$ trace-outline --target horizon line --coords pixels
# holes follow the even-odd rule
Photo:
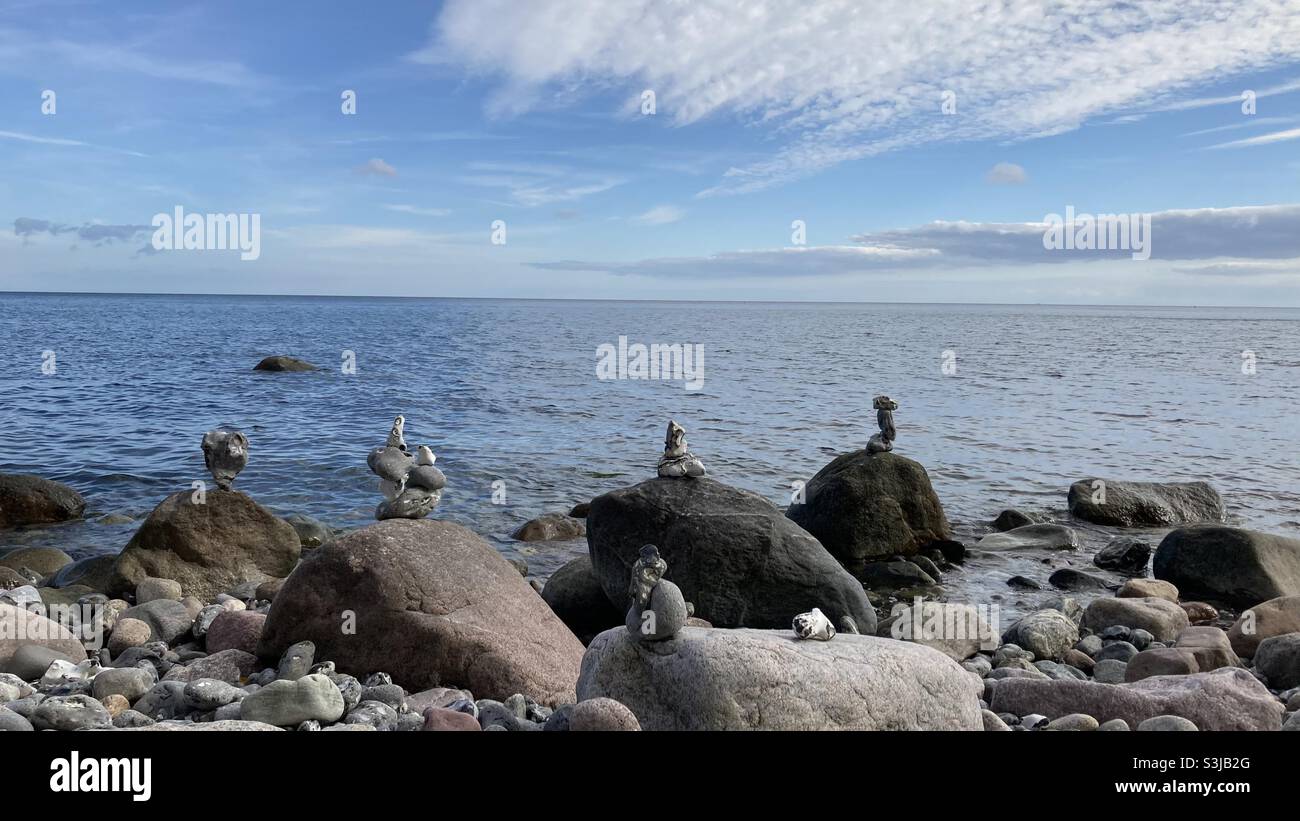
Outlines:
[[[1051,307],[1124,308],[1265,309],[1297,309],[1300,305],[1213,305],[1189,303],[1069,303],[1039,302],[969,302],[909,301],[724,299],[680,299],[537,297],[434,296],[357,294],[146,292],[126,291],[22,291],[0,290],[0,296],[72,296],[159,297],[163,296],[277,298],[441,300],[551,302],[606,302],[708,304],[712,303],[781,305],[786,304],[825,305],[920,305],[1010,307],[1026,306]]]

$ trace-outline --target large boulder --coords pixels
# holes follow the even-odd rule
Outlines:
[[[567,626],[586,644],[598,633],[624,622],[625,612],[617,610],[610,602],[594,573],[590,557],[584,555],[573,559],[554,572],[547,581],[541,593],[543,599]]]
[[[81,518],[84,512],[86,501],[78,492],[63,484],[32,475],[18,474],[0,474],[0,528],[61,522]]]
[[[595,638],[583,660],[577,693],[581,700],[609,697],[627,706],[646,730],[719,730],[742,729],[799,730],[982,730],[979,696],[982,686],[978,679],[940,652],[918,644],[864,635],[839,634],[829,642],[799,640],[790,631],[720,630],[686,627],[675,638],[656,642],[639,642],[620,627],[603,633]]]
[[[76,635],[62,625],[41,615],[13,605],[0,603],[0,672],[9,672],[8,667],[10,660],[19,649],[26,646],[36,646],[50,650],[78,662],[86,658],[86,651]]]
[[[1300,632],[1271,637],[1262,641],[1259,645],[1253,660],[1257,671],[1274,689],[1283,690],[1300,687]]]
[[[1200,525],[1175,529],[1162,540],[1152,562],[1153,576],[1174,584],[1184,593],[1242,607],[1250,607],[1277,597],[1300,595],[1300,540],[1266,533],[1220,525]]]
[[[803,500],[789,505],[787,516],[814,536],[834,556],[852,569],[866,561],[896,555],[913,555],[929,543],[950,539],[948,522],[926,471],[920,463],[891,452],[870,453],[866,449],[840,455],[820,470],[805,486]]]
[[[1228,638],[1236,654],[1243,657],[1253,657],[1260,642],[1268,638],[1300,631],[1300,595],[1275,598],[1259,604],[1244,611],[1228,631]]]
[[[1193,721],[1201,730],[1279,730],[1284,707],[1254,676],[1241,668],[1223,668],[1212,672],[1187,675],[1155,676],[1129,684],[1115,685],[1067,679],[1060,680],[1019,678],[998,681],[992,693],[991,709],[997,713],[1009,712],[1018,715],[1040,714],[1052,719],[1076,713],[1088,714],[1101,722],[1119,718],[1135,727],[1146,719],[1161,715],[1177,715]]]
[[[1225,514],[1223,501],[1211,485],[1204,482],[1179,483],[1114,481],[1089,478],[1072,483],[1068,495],[1069,511],[1078,518],[1098,524],[1120,527],[1168,527],[1197,522],[1222,522]]]
[[[794,616],[818,606],[837,626],[844,616],[851,616],[862,633],[875,632],[876,616],[862,586],[812,537],[762,497],[706,478],[684,479],[656,478],[593,498],[587,520],[587,537],[593,569],[611,603],[622,613],[632,604],[627,592],[632,569],[644,544],[655,544],[668,567],[665,578],[675,582],[695,608],[694,615],[720,627],[789,628]]]
[[[259,656],[277,660],[290,645],[308,639],[316,644],[316,657],[334,661],[340,671],[361,677],[382,669],[410,691],[448,685],[470,689],[477,697],[503,700],[519,692],[548,704],[571,702],[584,647],[508,561],[479,536],[461,526],[445,521],[391,519],[354,531],[319,548],[291,574],[272,603],[259,646]]]
[[[17,570],[27,568],[42,577],[53,575],[61,568],[73,562],[70,556],[57,548],[43,547],[26,547],[16,549],[0,555],[0,566],[6,567]]]
[[[243,583],[258,583],[287,576],[299,560],[301,549],[300,538],[292,526],[239,491],[211,489],[201,496],[188,489],[167,497],[154,509],[119,555],[115,566],[118,588],[109,592],[118,596],[133,593],[136,585],[148,576],[179,581],[185,593],[206,602]]]

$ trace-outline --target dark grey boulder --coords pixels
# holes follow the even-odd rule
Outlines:
[[[669,568],[665,577],[677,584],[694,609],[694,615],[718,627],[757,627],[789,629],[794,616],[818,606],[836,625],[849,615],[863,633],[875,632],[876,616],[861,584],[851,576],[819,542],[763,497],[706,478],[690,479],[656,478],[594,498],[587,519],[587,538],[594,572],[611,603],[623,613],[631,604],[627,586],[642,545],[655,544]]]
[[[1266,679],[1270,687],[1280,690],[1284,690],[1300,686],[1300,633],[1291,633],[1268,638],[1260,643],[1253,659],[1256,671]]]
[[[1300,540],[1249,530],[1219,525],[1200,525],[1175,529],[1164,538],[1157,549],[1152,564],[1153,576],[1176,585],[1183,595],[1200,597],[1240,607],[1250,607],[1278,597],[1300,595]]]
[[[1041,522],[1041,518],[1016,509],[1004,509],[990,524],[996,531],[1003,532],[1024,526]]]
[[[892,452],[869,453],[866,449],[840,455],[820,470],[805,486],[803,502],[789,505],[786,515],[814,536],[831,554],[852,569],[862,562],[897,555],[911,555],[932,543],[950,539],[950,530],[944,512],[926,471],[920,463]]]
[[[1070,512],[1078,518],[1098,524],[1121,527],[1169,527],[1198,522],[1221,522],[1225,514],[1222,499],[1212,486],[1204,482],[1175,483],[1115,481],[1091,478],[1075,482],[1069,489],[1068,502]]]
[[[78,492],[63,484],[32,475],[18,474],[0,474],[0,528],[61,522],[81,518],[86,504],[85,500]]]
[[[1142,575],[1150,559],[1152,548],[1149,543],[1139,538],[1128,536],[1118,536],[1110,540],[1094,557],[1094,564],[1100,568],[1133,575]]]
[[[585,645],[600,632],[623,623],[625,615],[611,604],[593,570],[589,554],[573,559],[555,571],[547,581],[542,591],[542,597],[555,613]]]

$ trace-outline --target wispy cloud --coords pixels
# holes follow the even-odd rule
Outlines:
[[[392,165],[379,158],[373,158],[355,169],[356,173],[367,176],[397,177],[397,171]]]
[[[14,235],[24,238],[24,243],[31,237],[44,234],[51,236],[72,235],[81,240],[96,245],[110,244],[114,242],[129,242],[141,235],[152,233],[153,227],[144,225],[118,225],[98,223],[86,223],[79,225],[62,224],[40,219],[21,217],[14,220]]]
[[[993,166],[986,175],[985,180],[991,184],[1008,185],[1018,185],[1027,182],[1028,176],[1024,168],[1017,164],[1006,162],[1000,162]]]
[[[469,185],[503,190],[513,204],[525,207],[531,207],[576,201],[592,195],[602,193],[622,184],[624,180],[620,177],[561,164],[518,162],[474,162],[467,165],[468,173],[458,177],[459,182]]]
[[[65,138],[47,137],[12,131],[0,131],[0,139],[6,139],[44,145],[84,148],[123,154],[136,157],[147,157],[148,155],[139,152],[98,145],[78,140]]]
[[[1300,128],[1296,128],[1223,143],[1218,144],[1208,147],[1212,149],[1239,148],[1270,144],[1298,139],[1300,139]]]
[[[413,57],[418,60],[457,62],[497,80],[488,111],[507,113],[575,99],[581,90],[618,91],[630,99],[646,88],[656,91],[658,116],[682,127],[711,117],[727,116],[758,124],[776,133],[781,141],[775,155],[730,169],[717,184],[700,191],[703,197],[754,191],[813,174],[838,164],[926,143],[971,140],[1032,138],[1067,132],[1092,119],[1160,104],[1177,105],[1177,96],[1208,81],[1292,63],[1300,57],[1300,15],[1280,8],[1278,0],[1239,0],[1228,17],[1217,4],[1162,0],[1139,4],[1085,0],[1012,0],[973,14],[956,2],[947,12],[910,0],[881,0],[866,14],[857,0],[770,0],[741,15],[728,0],[699,0],[688,5],[658,0],[629,0],[592,7],[586,0],[539,0],[522,6],[509,0],[449,0],[437,21],[430,46]],[[943,115],[944,92],[950,92],[956,113]],[[1259,91],[1256,96],[1285,93],[1290,84]]]
[[[451,214],[451,210],[443,208],[427,208],[406,204],[385,204],[384,208],[391,211],[425,217],[442,217]]]
[[[661,205],[650,209],[643,213],[634,217],[633,221],[646,225],[652,226],[670,224],[681,220],[685,215],[685,211],[678,207],[670,205]]]

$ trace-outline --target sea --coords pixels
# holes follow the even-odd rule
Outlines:
[[[522,544],[509,536],[521,523],[654,475],[669,419],[679,422],[710,476],[787,506],[799,485],[838,454],[863,447],[877,429],[871,398],[886,393],[897,402],[895,451],[924,464],[959,539],[973,546],[999,511],[1012,506],[1067,522],[1066,490],[1078,478],[1210,482],[1223,494],[1232,523],[1285,535],[1300,536],[1300,309],[1018,305],[563,301],[538,300],[0,293],[0,472],[32,473],[72,485],[89,501],[84,522],[0,532],[0,547],[56,545],[75,557],[118,552],[151,509],[167,495],[207,479],[199,442],[206,430],[235,426],[250,437],[250,462],[234,485],[279,514],[304,513],[343,530],[370,523],[381,496],[365,456],[384,442],[395,415],[404,415],[409,445],[429,444],[449,482],[435,516],[466,524],[542,579],[587,548],[583,540]],[[1085,549],[1068,555],[987,557],[946,574],[937,597],[1027,609],[1049,594],[1007,588],[1012,574],[1043,580],[1057,566],[1092,570],[1090,558],[1115,532],[1080,524]],[[302,358],[320,367],[307,373],[264,373],[253,366],[273,353]],[[637,362],[639,346],[657,346],[654,377]],[[674,345],[690,355],[691,372],[673,367]]]

